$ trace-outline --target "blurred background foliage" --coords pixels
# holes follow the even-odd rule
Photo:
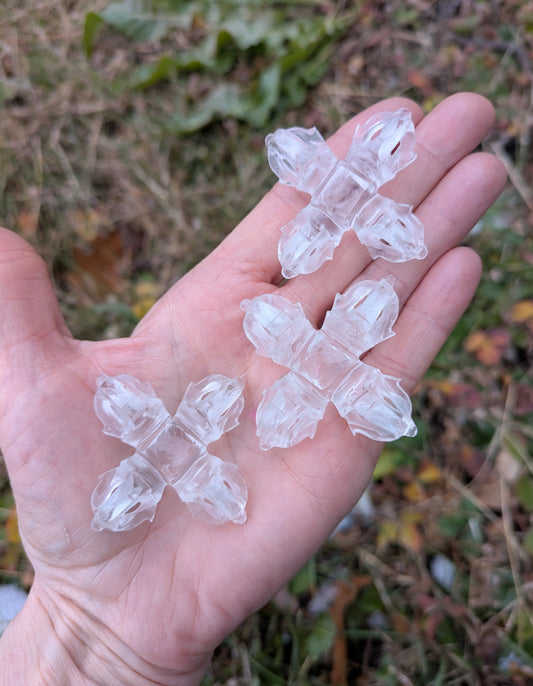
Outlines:
[[[75,336],[98,339],[126,334],[171,284],[211,251],[274,182],[264,155],[264,135],[278,126],[316,126],[327,136],[349,117],[382,98],[398,94],[414,98],[427,111],[453,92],[472,89],[492,99],[498,119],[483,147],[504,162],[510,179],[504,194],[467,239],[484,259],[483,279],[475,299],[413,397],[419,436],[387,445],[367,495],[321,550],[275,599],[232,634],[216,652],[204,686],[263,684],[452,685],[533,684],[533,284],[532,99],[533,3],[514,0],[345,0],[187,0],[94,0],[90,7],[78,0],[14,0],[0,12],[0,216],[3,224],[19,232],[38,249],[50,266],[64,315]],[[15,508],[4,467],[0,464],[0,582],[28,589],[34,577],[19,540]]]

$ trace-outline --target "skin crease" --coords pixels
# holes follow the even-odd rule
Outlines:
[[[142,320],[130,338],[98,342],[74,341],[64,324],[45,265],[26,242],[6,229],[0,230],[0,442],[16,499],[21,537],[36,573],[28,602],[0,640],[0,682],[6,686],[26,684],[198,684],[216,645],[251,613],[264,604],[312,555],[362,494],[369,481],[382,445],[352,434],[330,406],[314,438],[290,449],[259,450],[253,415],[264,389],[287,370],[256,354],[242,331],[241,300],[277,290],[291,300],[301,302],[308,317],[318,326],[335,297],[355,280],[393,275],[401,309],[394,336],[368,353],[364,361],[402,379],[403,388],[411,393],[471,299],[480,277],[480,260],[471,249],[456,247],[501,192],[506,173],[495,157],[472,151],[493,125],[491,103],[472,93],[449,97],[425,117],[415,103],[402,98],[381,102],[344,125],[328,142],[338,156],[344,157],[355,127],[376,112],[409,107],[417,127],[417,160],[380,191],[384,195],[413,204],[425,227],[429,254],[426,260],[397,264],[371,259],[352,232],[346,233],[332,260],[310,275],[300,276],[278,287],[281,279],[277,253],[279,230],[308,199],[293,189],[277,184],[212,254],[177,283]],[[213,373],[244,377],[245,407],[238,427],[211,447],[214,454],[237,463],[249,487],[248,522],[217,527],[194,519],[172,491],[166,491],[153,522],[121,534],[91,531],[90,496],[100,473],[117,465],[132,449],[104,435],[92,408],[97,375],[127,373],[150,382],[172,412],[188,383]]]

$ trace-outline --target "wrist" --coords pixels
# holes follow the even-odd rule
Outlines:
[[[127,646],[97,619],[79,611],[75,604],[62,598],[59,602],[47,595],[39,592],[35,584],[22,610],[12,621],[0,639],[0,683],[4,686],[22,686],[27,684],[41,686],[198,686],[207,667],[207,661],[193,673],[160,668],[144,660]]]

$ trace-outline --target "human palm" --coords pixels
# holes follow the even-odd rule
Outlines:
[[[209,257],[185,276],[152,309],[129,338],[95,343],[73,340],[63,323],[45,266],[25,242],[4,229],[0,236],[0,439],[15,494],[23,543],[36,571],[31,597],[42,606],[56,628],[90,638],[82,645],[108,643],[118,664],[152,683],[197,683],[215,645],[249,614],[266,602],[318,547],[364,492],[382,446],[364,437],[353,435],[331,406],[313,438],[291,449],[259,450],[254,415],[262,391],[286,371],[256,354],[243,333],[241,300],[280,289],[287,298],[299,302],[318,328],[333,299],[357,278],[377,279],[392,273],[402,309],[395,328],[396,336],[369,352],[364,361],[402,379],[402,387],[411,392],[468,303],[479,280],[479,260],[471,250],[455,247],[501,191],[504,175],[498,161],[485,154],[468,155],[492,124],[492,107],[479,96],[463,94],[448,99],[425,118],[413,103],[399,99],[383,102],[349,122],[329,142],[340,158],[346,152],[355,126],[376,111],[409,107],[417,124],[417,160],[382,192],[398,200],[414,204],[425,227],[429,254],[425,260],[393,265],[382,260],[372,261],[353,233],[346,234],[333,259],[316,272],[282,284],[276,248],[280,228],[308,201],[300,193],[278,184]],[[243,378],[245,403],[239,426],[210,447],[214,454],[237,463],[249,489],[246,524],[215,526],[193,518],[171,489],[166,490],[153,521],[123,534],[92,531],[90,497],[99,474],[117,465],[132,449],[105,435],[91,407],[98,374],[128,373],[151,383],[170,411],[175,409],[188,383],[214,373]]]

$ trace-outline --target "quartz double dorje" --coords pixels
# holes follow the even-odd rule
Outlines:
[[[267,357],[291,370],[264,392],[256,413],[257,431],[262,449],[294,446],[305,438],[312,438],[329,402],[333,403],[354,434],[359,433],[375,440],[390,441],[403,435],[414,436],[417,430],[412,420],[410,399],[400,385],[400,379],[385,374],[360,360],[363,354],[379,343],[393,336],[392,326],[397,319],[399,307],[398,298],[388,279],[377,282],[367,280],[356,283],[343,294],[336,296],[332,309],[327,313],[322,328],[317,331],[308,320],[300,304],[292,302],[276,294],[261,295],[240,305],[245,312],[244,331],[259,355]]]
[[[379,194],[378,189],[414,160],[415,131],[409,110],[401,108],[395,112],[379,113],[357,128],[345,159],[340,162],[315,128],[307,129],[299,127],[278,130],[266,137],[269,165],[282,183],[311,195],[310,203],[298,213],[294,219],[282,227],[278,248],[278,255],[284,277],[289,278],[314,271],[331,258],[344,233],[352,228],[361,242],[367,247],[372,258],[382,257],[393,262],[422,259],[427,255],[423,226],[413,213],[411,206],[398,203]]]
[[[173,488],[195,517],[202,517],[215,525],[227,522],[243,523],[246,519],[247,487],[235,464],[223,461],[207,452],[207,446],[238,425],[238,419],[243,409],[242,382],[220,375],[212,375],[189,385],[175,414],[171,416],[150,385],[126,374],[115,376],[102,376],[97,379],[97,390],[94,400],[95,411],[104,426],[104,433],[118,438],[135,448],[135,453],[121,461],[117,467],[102,474],[91,498],[94,515],[91,528],[98,530],[124,531],[135,527],[144,521],[152,521],[164,490],[168,486]]]

